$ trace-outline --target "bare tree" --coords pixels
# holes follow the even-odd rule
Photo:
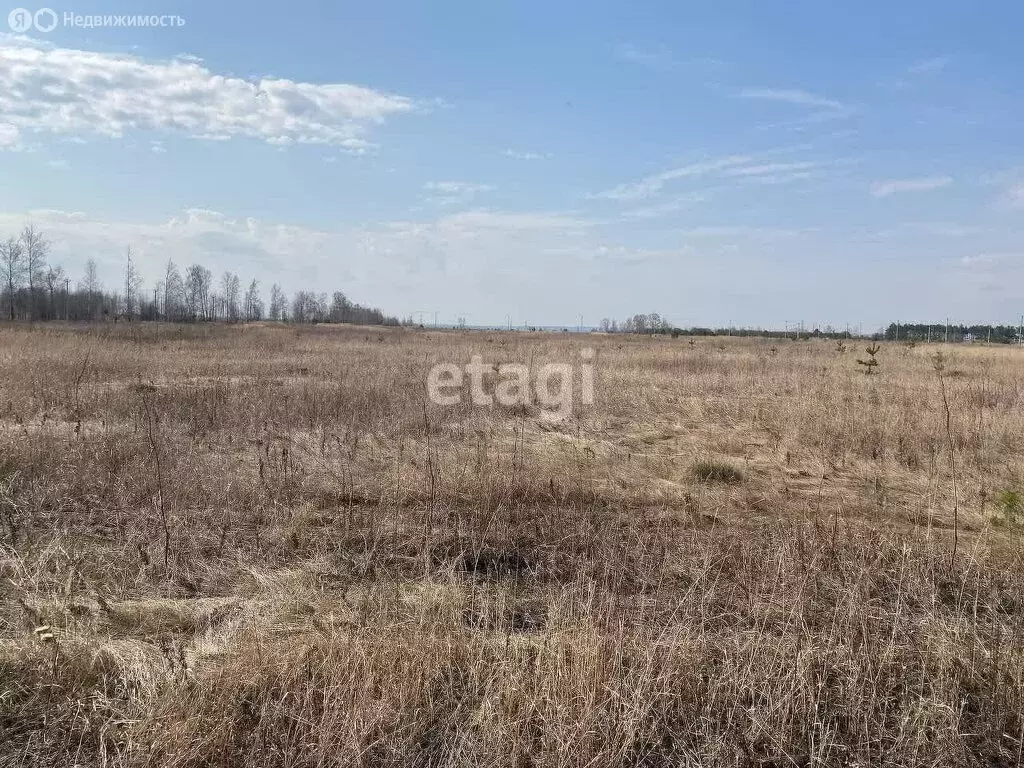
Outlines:
[[[140,304],[138,295],[141,288],[142,282],[141,277],[138,273],[133,257],[130,245],[127,250],[125,273],[125,313],[130,320],[134,317],[135,307]]]
[[[36,317],[37,303],[36,294],[43,280],[46,262],[49,250],[49,244],[40,232],[35,229],[34,225],[28,224],[21,233],[21,240],[24,251],[24,260],[29,292],[29,314],[31,320]]]
[[[201,265],[195,264],[188,268],[185,284],[185,294],[186,306],[190,319],[211,319],[213,309],[210,299],[210,291],[212,279],[212,275],[210,271]]]
[[[184,303],[184,283],[178,270],[172,260],[168,260],[163,283],[163,310],[165,319],[170,320],[180,319],[181,310]]]
[[[222,277],[222,292],[224,304],[224,311],[225,319],[232,321],[238,321],[239,315],[240,281],[238,276],[230,271],[225,271]]]
[[[24,253],[21,240],[10,237],[5,241],[0,241],[0,268],[3,272],[2,277],[9,304],[9,319],[15,320],[15,309],[16,295],[22,284],[25,276],[25,270]]]
[[[271,286],[270,303],[270,319],[274,321],[283,321],[287,319],[286,315],[287,309],[287,299],[280,285],[276,283]]]
[[[308,291],[297,291],[293,297],[292,306],[292,320],[297,323],[321,323],[329,320],[329,307],[326,293],[316,293]]]
[[[293,322],[301,324],[307,322],[307,311],[310,307],[309,294],[305,291],[299,291],[295,292],[292,301],[291,317]]]
[[[263,302],[259,292],[259,282],[253,278],[246,292],[244,301],[245,307],[245,316],[247,321],[256,321],[262,319],[263,311]]]
[[[49,266],[46,271],[45,278],[45,282],[48,295],[47,315],[47,319],[52,319],[57,316],[57,310],[55,300],[55,295],[60,287],[64,282],[65,276],[63,268],[59,266]]]
[[[98,276],[98,268],[95,260],[91,258],[86,261],[85,272],[83,278],[79,283],[79,287],[85,294],[87,312],[89,319],[95,319],[98,301],[101,297],[102,289],[102,284]]]
[[[349,321],[352,307],[352,302],[347,298],[343,292],[338,291],[333,293],[330,314],[330,318],[331,322],[340,323],[345,323]]]

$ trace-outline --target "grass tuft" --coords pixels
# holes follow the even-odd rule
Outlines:
[[[707,483],[737,484],[743,482],[743,473],[736,467],[726,462],[715,460],[702,460],[695,463],[691,470],[692,475],[698,482]]]

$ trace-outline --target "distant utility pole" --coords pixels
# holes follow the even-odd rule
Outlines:
[[[578,327],[579,333],[583,333],[583,314],[579,314],[579,325]]]
[[[947,317],[946,319],[944,337],[944,343],[948,343],[949,322],[949,318]]]
[[[895,341],[898,342],[899,340],[899,331],[900,325],[898,321],[896,324],[896,328]]]

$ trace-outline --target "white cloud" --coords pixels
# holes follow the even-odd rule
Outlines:
[[[854,114],[854,109],[840,101],[830,98],[820,96],[798,89],[748,88],[736,94],[737,98],[785,103],[800,107],[808,107],[814,110],[797,118],[778,122],[768,123],[756,126],[760,129],[791,128],[801,130],[807,126],[847,118]]]
[[[997,209],[1024,209],[1024,167],[1013,167],[1002,170],[983,174],[979,177],[979,182],[984,185],[1001,187],[999,197],[995,200],[993,206]]]
[[[801,171],[801,172],[770,174],[749,177],[746,180],[754,183],[766,185],[777,185],[812,179],[819,175],[811,171]]]
[[[933,176],[920,178],[876,181],[871,186],[870,191],[873,196],[881,198],[904,192],[927,191],[935,190],[949,186],[954,180],[948,176]]]
[[[8,37],[0,40],[0,113],[8,127],[0,135],[11,141],[11,129],[73,136],[94,135],[120,137],[133,130],[152,130],[210,139],[245,137],[277,144],[298,143],[330,144],[358,153],[371,146],[366,136],[371,127],[394,115],[412,111],[417,105],[409,98],[347,83],[315,84],[270,77],[251,80],[215,73],[193,57],[180,57],[166,61],[147,61],[140,57],[43,46]]]
[[[751,162],[753,158],[743,155],[732,155],[724,157],[700,162],[668,170],[645,177],[635,182],[621,184],[608,190],[591,195],[593,198],[623,201],[637,200],[651,197],[662,189],[667,182],[686,177],[701,176]]]
[[[593,224],[589,220],[565,213],[522,213],[479,210],[465,212],[446,217],[439,222],[440,226],[464,231],[475,230],[503,230],[511,232],[516,231],[559,230],[578,231],[589,227]]]
[[[444,193],[455,193],[468,190],[475,191],[486,190],[492,188],[487,185],[456,181],[442,181],[438,182],[428,182],[424,184],[424,189],[430,191],[436,191]]]
[[[676,196],[659,204],[629,210],[622,214],[624,218],[645,219],[657,218],[691,208],[706,199],[705,195],[698,193],[691,193]]]
[[[746,239],[769,240],[802,236],[812,231],[811,229],[793,229],[728,225],[726,226],[703,226],[680,230],[676,233],[683,236],[694,238],[708,238],[715,239],[719,238],[734,239],[741,238]]]
[[[590,196],[595,199],[606,199],[620,201],[634,201],[650,197],[660,191],[666,180],[658,174],[649,176],[635,182],[624,183]]]
[[[1024,184],[1015,184],[1008,189],[1006,193],[1006,200],[1009,205],[1014,208],[1024,208]]]
[[[613,53],[615,58],[620,61],[641,66],[654,70],[667,71],[683,69],[708,72],[715,72],[727,67],[728,63],[720,59],[709,57],[692,57],[684,59],[680,59],[675,56],[671,49],[662,44],[642,46],[631,43],[622,43],[615,47]]]
[[[681,261],[692,259],[696,254],[693,248],[685,246],[672,249],[654,249],[632,248],[619,245],[595,247],[589,255],[589,260],[629,263],[637,263],[657,261]]]
[[[733,177],[742,182],[766,185],[778,185],[813,179],[825,178],[827,169],[829,177],[835,177],[838,168],[855,164],[855,160],[841,158],[827,161],[772,162],[734,168],[723,171],[723,175]]]
[[[781,184],[815,177],[824,167],[846,164],[847,160],[835,160],[827,162],[806,161],[790,162],[761,162],[753,156],[736,154],[707,160],[649,175],[634,182],[625,183],[589,196],[593,199],[607,199],[619,201],[634,201],[655,197],[670,181],[690,177],[716,177],[720,179],[767,184]],[[647,217],[679,209],[678,205],[668,204],[639,209],[627,215]],[[759,153],[764,157],[795,152],[808,147],[801,146],[769,150]],[[684,198],[676,198],[676,203],[681,202]]]
[[[820,97],[798,89],[776,89],[759,88],[755,89],[744,89],[737,94],[739,98],[775,101],[804,106],[808,106],[837,111],[846,111],[847,107],[842,102],[832,99]]]
[[[981,254],[964,255],[960,261],[961,265],[968,268],[987,268],[1008,260],[1020,260],[1020,254],[990,253],[979,253]]]
[[[495,188],[491,185],[458,181],[436,181],[424,183],[423,187],[428,201],[438,205],[468,204],[481,194],[491,191]]]
[[[18,146],[20,137],[20,131],[16,126],[2,122],[0,125],[0,149],[11,148]]]
[[[885,87],[899,91],[914,87],[921,79],[938,74],[945,70],[950,62],[950,58],[946,56],[939,56],[921,60],[909,65],[901,76],[884,78],[879,84]]]
[[[951,238],[962,238],[966,237],[977,238],[985,234],[985,228],[977,225],[962,224],[951,222],[921,221],[919,222],[906,222],[898,226],[894,234],[898,234],[902,231],[912,233],[916,239],[922,235],[946,239]],[[882,234],[889,235],[889,231]]]
[[[529,161],[535,160],[548,159],[551,157],[551,153],[540,153],[529,151],[519,151],[511,149],[505,149],[502,154],[506,157],[513,159]]]
[[[776,163],[770,163],[730,168],[723,171],[724,175],[746,177],[753,177],[769,175],[776,176],[783,174],[791,174],[813,170],[820,167],[820,163],[804,161],[806,162]]]

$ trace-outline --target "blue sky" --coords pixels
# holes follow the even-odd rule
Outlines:
[[[296,288],[338,289],[397,314],[439,312],[443,321],[466,315],[471,323],[573,324],[655,310],[681,324],[874,326],[900,319],[1014,323],[1024,308],[1020,288],[1024,274],[1024,150],[1022,138],[1024,54],[1019,45],[1024,5],[991,3],[984,12],[962,3],[519,3],[94,3],[52,8],[77,15],[175,14],[185,25],[150,29],[65,27],[0,35],[0,234],[34,221],[51,238],[55,257],[75,276],[92,256],[110,285],[119,284],[124,251],[130,243],[151,283],[169,258]]]

